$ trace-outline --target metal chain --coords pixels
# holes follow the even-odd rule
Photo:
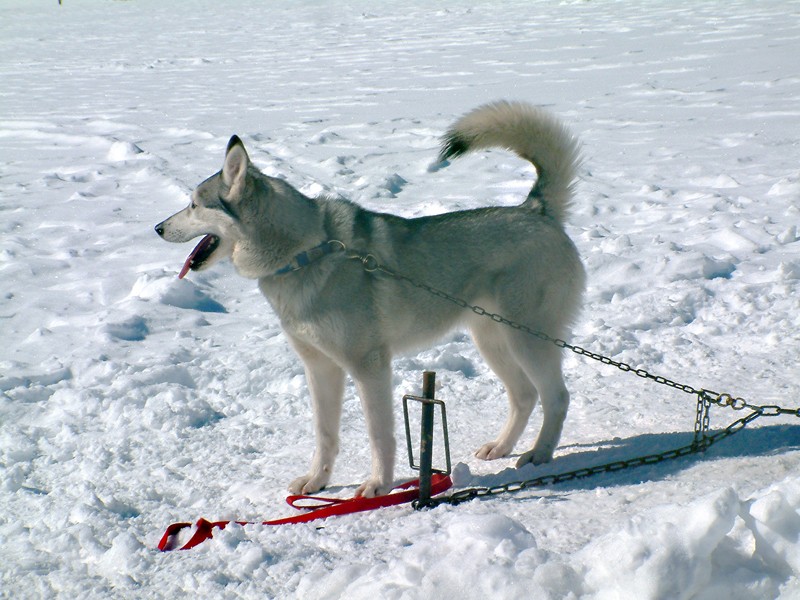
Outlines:
[[[800,417],[800,408],[786,408],[776,405],[756,405],[727,393],[720,393],[684,384],[596,353],[511,320],[501,315],[487,310],[425,283],[415,280],[380,263],[374,255],[344,249],[348,258],[359,260],[366,272],[378,272],[407,283],[432,295],[516,330],[523,332],[577,354],[680,391],[697,397],[694,440],[691,444],[663,452],[545,476],[488,487],[476,487],[459,490],[448,496],[427,500],[425,508],[444,504],[457,504],[477,498],[521,491],[531,488],[547,486],[589,477],[604,473],[610,473],[702,453],[712,445],[740,431],[757,418],[785,415]],[[731,408],[736,411],[747,409],[751,411],[748,415],[738,419],[720,431],[709,433],[711,404]]]
[[[702,391],[688,385],[676,382],[661,376],[653,374],[642,368],[635,368],[628,363],[617,361],[547,334],[511,320],[499,314],[491,312],[477,305],[470,304],[464,300],[443,291],[399,273],[384,265],[380,264],[374,255],[350,251],[347,257],[361,261],[366,272],[381,272],[391,277],[405,282],[434,296],[452,303],[462,308],[467,309],[480,316],[484,316],[496,322],[554,344],[560,348],[569,350],[578,355],[586,357],[617,368],[624,372],[630,372],[642,378],[646,378],[689,394],[695,395]]]

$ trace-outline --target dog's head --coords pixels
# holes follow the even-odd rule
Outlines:
[[[284,264],[296,245],[305,243],[309,228],[315,220],[308,209],[311,201],[284,181],[266,176],[252,165],[242,142],[236,135],[229,140],[222,170],[201,183],[192,194],[189,206],[157,225],[154,230],[166,241],[180,243],[204,236],[186,260],[178,277],[183,278],[189,270],[202,271],[222,259],[231,258],[238,272],[244,276],[254,278],[266,277]]]
[[[166,241],[178,243],[187,242],[199,236],[203,238],[187,258],[178,278],[182,278],[191,270],[202,270],[223,259],[232,256],[236,241],[240,235],[237,218],[234,205],[240,200],[247,182],[246,173],[250,163],[247,153],[241,141],[237,136],[233,136],[228,145],[223,169],[200,184],[191,195],[191,202],[187,207],[157,225],[154,230]]]

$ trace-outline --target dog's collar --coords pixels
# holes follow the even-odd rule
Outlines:
[[[340,240],[328,240],[310,249],[297,254],[290,262],[273,273],[273,276],[283,275],[300,270],[319,259],[335,252],[343,251],[347,248]]]

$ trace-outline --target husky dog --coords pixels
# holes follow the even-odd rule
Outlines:
[[[579,160],[578,143],[560,122],[543,110],[524,103],[496,102],[467,113],[444,134],[441,161],[480,149],[497,147],[511,150],[535,166],[538,179],[520,206],[483,208],[411,219],[371,212],[345,200],[307,197],[284,181],[264,175],[252,164],[241,140],[235,136],[229,141],[222,170],[201,183],[191,196],[191,205],[154,227],[166,241],[182,243],[203,236],[179,274],[205,269],[223,258],[230,258],[241,276],[258,280],[259,288],[274,309],[291,344],[304,363],[313,408],[316,446],[308,473],[290,483],[292,493],[314,493],[328,484],[337,454],[345,374],[349,373],[356,385],[366,418],[372,457],[371,475],[356,493],[367,497],[388,493],[392,487],[395,456],[394,419],[392,396],[392,356],[431,343],[458,325],[468,327],[480,352],[505,386],[511,406],[507,421],[496,439],[481,446],[475,455],[486,461],[509,455],[523,432],[538,397],[543,406],[543,425],[534,447],[520,455],[517,465],[550,462],[560,437],[570,398],[563,380],[560,348],[429,293],[403,279],[367,267],[353,257],[352,249],[396,273],[555,337],[564,337],[579,308],[586,275],[575,247],[563,230]]]

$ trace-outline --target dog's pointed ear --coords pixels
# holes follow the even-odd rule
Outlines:
[[[234,135],[230,140],[227,147],[225,160],[222,171],[222,177],[224,182],[230,191],[229,195],[235,197],[244,188],[247,171],[250,163],[249,157],[241,140],[238,136]]]

